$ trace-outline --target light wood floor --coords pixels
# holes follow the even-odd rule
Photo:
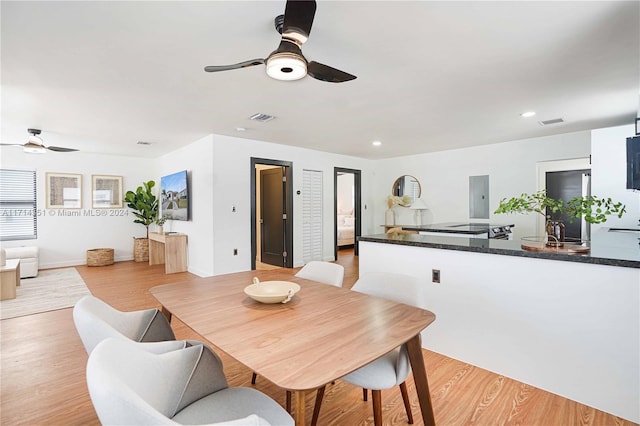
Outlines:
[[[1,388],[0,425],[95,425],[99,423],[91,404],[85,382],[85,368],[87,356],[73,325],[71,308],[1,321]],[[424,354],[437,425],[633,425],[616,417],[424,349]],[[77,267],[92,293],[120,310],[133,310],[159,306],[147,290],[158,284],[188,280],[194,277],[188,273],[165,275],[163,265],[151,266],[133,262],[121,262],[111,266],[99,267]],[[339,380],[326,388],[319,425],[369,425],[373,423],[371,402],[366,403],[361,400],[361,390]],[[398,388],[382,392],[384,425],[406,425],[406,417]],[[221,353],[230,386],[250,386],[251,371]],[[351,287],[357,279],[358,265],[350,251],[340,250],[337,261],[345,266],[345,286]],[[284,392],[259,376],[256,387],[284,405]],[[174,318],[172,324],[178,338],[203,339]],[[416,425],[422,425],[413,382],[410,377],[408,384]],[[307,397],[307,415],[310,420],[314,394]]]

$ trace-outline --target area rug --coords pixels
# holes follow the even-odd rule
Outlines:
[[[36,278],[21,278],[21,285],[16,288],[16,299],[0,300],[0,319],[5,319],[71,307],[83,296],[91,294],[80,275],[75,268],[65,268],[63,269],[41,270]]]

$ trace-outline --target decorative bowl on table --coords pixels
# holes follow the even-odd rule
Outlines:
[[[285,281],[267,281],[261,282],[255,277],[252,285],[245,287],[244,292],[253,299],[259,302],[269,304],[282,303],[286,303],[300,290],[300,286],[296,283]]]

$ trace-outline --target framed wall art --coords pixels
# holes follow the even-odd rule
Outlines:
[[[81,192],[82,186],[82,175],[78,174],[62,173],[55,173],[45,172],[46,188],[46,207],[52,209],[78,209],[82,207],[82,196]]]
[[[123,185],[123,176],[101,175],[92,175],[92,209],[109,208],[123,208],[123,195],[122,191]]]

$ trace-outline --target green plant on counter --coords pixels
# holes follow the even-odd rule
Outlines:
[[[542,215],[545,219],[549,219],[551,215],[547,215],[547,208],[549,208],[552,214],[560,213],[562,206],[562,201],[557,201],[546,196],[546,190],[542,190],[532,194],[528,194],[524,193],[519,196],[501,200],[495,214],[510,213],[519,213],[524,214],[532,212],[535,212]]]
[[[156,221],[158,214],[158,200],[151,190],[155,185],[154,181],[150,180],[137,188],[135,192],[131,191],[127,191],[124,200],[129,208],[131,208],[136,218],[133,223],[140,223],[146,227],[147,239],[149,235],[149,225]]]
[[[584,217],[585,221],[594,224],[605,223],[608,215],[616,214],[620,219],[626,210],[626,206],[619,202],[615,202],[610,198],[600,198],[595,196],[577,197],[573,198],[566,202],[560,199],[556,200],[547,196],[546,190],[542,190],[531,194],[524,193],[519,196],[501,200],[494,214],[515,213],[519,213],[523,214],[533,212],[540,214],[547,220],[558,220],[563,213],[569,218],[570,224],[576,219]],[[547,209],[549,209],[550,214],[547,214]]]
[[[611,198],[600,198],[593,196],[588,197],[577,197],[570,200],[565,204],[564,209],[565,214],[570,217],[570,224],[576,219],[584,217],[585,221],[594,224],[605,223],[608,215],[615,214],[620,219],[626,211],[626,206],[619,202],[613,202]]]

